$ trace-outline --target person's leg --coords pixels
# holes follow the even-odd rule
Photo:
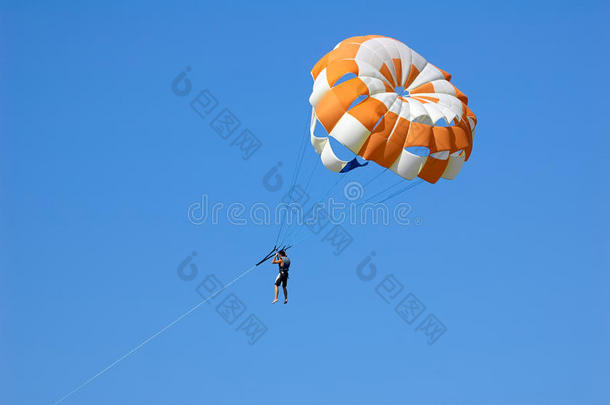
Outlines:
[[[288,277],[284,278],[283,283],[282,282],[283,291],[285,299],[284,303],[285,305],[288,301],[287,286],[287,278]]]
[[[278,297],[279,291],[277,283],[275,286],[274,284],[274,299],[272,303],[274,303],[278,301]]]
[[[278,289],[280,282],[280,275],[278,274],[274,284],[274,299],[272,303],[276,303],[278,300],[279,289]]]

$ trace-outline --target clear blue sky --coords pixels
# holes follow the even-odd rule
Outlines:
[[[292,249],[291,304],[270,306],[275,267],[269,264],[250,273],[133,354],[65,400],[64,404],[374,404],[608,404],[610,375],[608,191],[609,131],[607,20],[610,10],[606,2],[407,2],[351,1],[338,4],[310,1],[297,4],[245,2],[105,2],[96,6],[83,2],[2,1],[0,12],[0,404],[52,404],[200,301],[195,287],[210,273],[226,283],[255,262],[272,246],[277,227],[193,224],[186,219],[187,207],[206,193],[213,200],[276,203],[287,188],[273,193],[262,186],[263,175],[280,160],[282,174],[288,182],[309,109],[310,67],[340,40],[353,35],[380,34],[399,39],[454,76],[453,82],[468,95],[479,122],[472,157],[455,181],[420,186],[401,197],[412,205],[421,225],[357,226],[349,229],[355,241],[338,257],[317,237]],[[206,88],[264,144],[248,161],[230,141],[221,139],[188,105],[195,94]],[[419,319],[408,325],[376,292],[376,286],[390,273],[404,286],[396,301],[412,293],[427,307]],[[229,325],[215,309],[231,292],[247,307],[239,319]],[[268,331],[252,346],[238,325],[251,313],[265,324]],[[447,331],[431,346],[417,324],[430,313],[444,324]],[[181,98],[171,91],[171,81],[189,65],[192,94]],[[369,282],[358,279],[356,268],[373,250],[377,277]],[[176,267],[194,251],[195,280],[180,280]]]

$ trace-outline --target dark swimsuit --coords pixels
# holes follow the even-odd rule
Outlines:
[[[290,266],[290,261],[287,256],[281,258],[284,263],[284,266],[278,263],[279,271],[279,273],[275,281],[275,286],[280,286],[280,283],[284,288],[287,286],[288,278],[288,270]]]

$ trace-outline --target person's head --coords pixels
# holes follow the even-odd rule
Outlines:
[[[286,255],[285,251],[283,250],[282,250],[278,251],[278,252],[281,257],[285,257]]]

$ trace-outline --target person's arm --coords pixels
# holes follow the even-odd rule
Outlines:
[[[283,263],[283,261],[280,257],[278,260],[279,254],[280,253],[276,253],[276,254],[273,260],[272,261],[273,264],[280,264],[281,266],[285,265]]]
[[[279,254],[280,253],[276,253],[271,262],[271,263],[276,264],[278,264],[280,262],[277,258]]]

